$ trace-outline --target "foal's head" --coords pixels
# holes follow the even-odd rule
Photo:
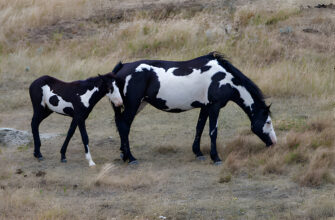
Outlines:
[[[110,74],[106,74],[104,75],[99,75],[99,76],[102,80],[103,84],[107,89],[107,95],[111,102],[117,107],[121,106],[123,105],[123,101],[118,87],[116,84],[116,78],[114,75]]]
[[[254,116],[251,122],[251,129],[268,147],[272,145],[275,145],[277,141],[276,135],[274,130],[273,127],[270,115],[270,106],[266,106],[265,108],[260,108]]]

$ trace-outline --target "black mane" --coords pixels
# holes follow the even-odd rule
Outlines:
[[[259,87],[251,80],[238,69],[231,64],[226,58],[224,55],[219,52],[214,51],[214,52],[209,53],[208,56],[210,56],[218,60],[221,65],[229,72],[241,82],[246,89],[250,92],[252,96],[263,103],[264,103],[264,106],[261,107],[266,107],[263,94]]]

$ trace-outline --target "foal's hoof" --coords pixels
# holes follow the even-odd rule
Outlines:
[[[221,159],[220,161],[218,161],[214,162],[215,167],[216,166],[220,166],[222,163]]]
[[[63,163],[66,163],[67,161],[67,159],[66,158],[62,158],[60,161]]]
[[[120,153],[120,157],[123,161],[124,157],[124,154],[122,153]]]
[[[131,161],[127,164],[132,165],[137,165],[138,163],[138,161],[136,160],[132,160],[134,161]]]
[[[197,160],[202,161],[206,160],[206,157],[204,156],[197,156],[196,158]]]

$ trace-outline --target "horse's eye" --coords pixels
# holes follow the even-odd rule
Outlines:
[[[270,125],[271,123],[271,121],[267,121],[266,124]]]

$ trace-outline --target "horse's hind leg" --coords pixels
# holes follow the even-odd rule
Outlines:
[[[53,112],[48,109],[44,108],[42,106],[40,107],[35,107],[33,117],[31,122],[31,126],[34,142],[34,157],[35,157],[39,160],[43,160],[43,157],[40,151],[41,141],[40,142],[39,130],[39,126],[42,121],[52,113]]]
[[[85,122],[84,120],[80,120],[79,122],[78,120],[78,126],[80,130],[81,135],[85,150],[85,154],[87,161],[88,159],[89,165],[90,166],[95,166],[94,160],[93,162],[90,152],[88,144],[89,142],[89,140],[86,129]]]
[[[60,152],[61,154],[61,162],[67,162],[66,157],[66,152],[68,144],[74,133],[77,126],[77,121],[74,117],[71,123],[70,128],[69,128],[67,136],[64,142]]]
[[[209,109],[209,133],[211,141],[211,148],[210,155],[215,165],[218,165],[222,163],[221,160],[218,155],[217,150],[216,144],[217,134],[217,122],[219,114],[220,108],[220,107],[214,104],[215,105],[210,106]]]
[[[196,128],[196,133],[194,141],[192,147],[192,149],[194,153],[199,160],[204,160],[205,158],[202,153],[200,149],[200,144],[202,133],[206,123],[208,116],[208,110],[206,107],[202,107],[200,112],[199,117]]]

